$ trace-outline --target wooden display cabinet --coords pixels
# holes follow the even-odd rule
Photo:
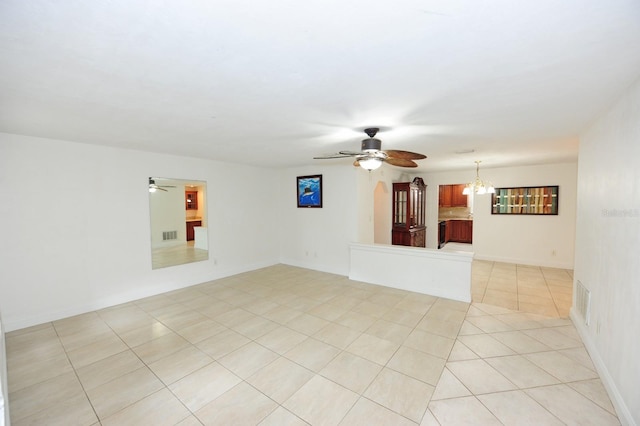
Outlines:
[[[392,211],[392,244],[417,247],[426,247],[426,229],[425,222],[426,200],[426,186],[421,178],[417,177],[411,182],[393,183]]]

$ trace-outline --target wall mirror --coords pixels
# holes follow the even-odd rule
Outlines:
[[[177,179],[157,177],[149,177],[148,184],[150,213],[152,269],[156,269],[206,260],[208,259],[208,229],[206,209],[206,182],[202,181]]]

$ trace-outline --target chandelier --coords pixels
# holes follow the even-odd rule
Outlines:
[[[474,182],[467,184],[463,191],[463,195],[468,195],[474,192],[479,195],[490,193],[495,193],[495,189],[491,183],[482,181],[479,176],[479,165],[481,161],[475,161],[476,165],[476,178]]]

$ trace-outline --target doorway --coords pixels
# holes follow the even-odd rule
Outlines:
[[[438,248],[442,249],[460,251],[472,251],[473,235],[473,194],[468,195],[463,193],[466,187],[466,184],[445,184],[438,187]]]
[[[391,202],[391,196],[386,183],[379,180],[374,190],[374,243],[379,244],[391,244],[391,212],[390,208]]]

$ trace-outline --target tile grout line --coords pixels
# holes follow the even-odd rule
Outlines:
[[[100,422],[101,420],[97,412],[93,403],[89,397],[86,389],[79,376],[76,368],[69,357],[67,349],[64,345],[61,338],[58,330],[56,327],[54,322],[51,322],[51,325],[53,328],[65,353],[66,357],[82,390],[87,401],[91,407],[96,419]]]
[[[570,383],[574,383],[584,381],[582,380],[566,382],[555,376],[555,375],[534,363],[532,363],[555,379],[559,383],[551,385],[545,385],[526,387],[521,387],[514,383],[499,370],[494,367],[490,364],[486,362],[486,359],[500,358],[514,355],[508,355],[484,357],[481,356],[471,349],[470,349],[478,358],[483,361],[510,383],[517,389],[507,390],[477,394],[470,390],[461,378],[457,377],[455,373],[449,370],[450,372],[475,399],[481,404],[499,421],[498,417],[488,406],[487,407],[477,395],[487,395],[517,391],[525,393],[536,405],[544,410],[559,421],[563,423],[563,421],[538,401],[529,395],[526,391],[531,389],[546,388],[544,387],[563,385],[571,388]],[[518,356],[522,357],[530,362],[532,362],[524,356],[529,353],[521,353],[506,345]],[[554,349],[550,351],[533,352],[536,353],[544,353],[553,352],[563,356],[559,349]],[[563,326],[545,326],[541,324],[538,329],[551,329]],[[487,315],[497,320],[501,320],[496,317],[500,314],[487,314]],[[585,397],[595,404],[606,410],[606,409],[596,402],[585,396]],[[487,332],[482,329],[484,335],[490,335],[495,333]],[[456,399],[461,397],[452,397],[448,398],[444,398],[441,400]],[[540,343],[544,344],[545,343],[536,338],[529,336]],[[522,331],[520,330],[514,330],[515,331]]]

